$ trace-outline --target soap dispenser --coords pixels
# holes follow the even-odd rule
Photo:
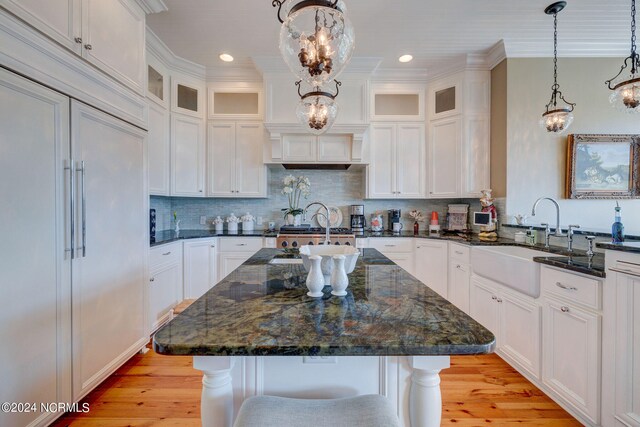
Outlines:
[[[612,243],[620,243],[624,242],[624,226],[621,220],[621,208],[616,201],[615,214],[615,221],[612,225]]]

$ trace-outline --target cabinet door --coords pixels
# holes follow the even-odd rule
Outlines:
[[[172,114],[171,125],[171,141],[172,153],[171,158],[172,166],[171,171],[172,185],[171,194],[177,196],[204,197],[204,178],[205,156],[204,132],[201,120],[177,114]]]
[[[426,198],[425,153],[425,127],[421,124],[413,124],[409,125],[397,125],[396,152],[396,185],[397,197],[404,199]]]
[[[144,94],[146,88],[144,86],[146,69],[145,28],[145,14],[139,6],[132,0],[114,0],[110,1],[96,0],[83,0],[82,6],[83,44],[83,56],[103,71],[130,87],[140,94]]]
[[[201,240],[196,240],[184,243],[184,294],[186,299],[196,299],[200,297],[210,289],[217,283],[216,249],[217,243],[216,239],[205,239]]]
[[[5,8],[62,45],[80,55],[82,49],[81,6],[81,0],[48,0],[44,2],[41,0],[1,0],[0,4]],[[75,41],[77,37],[80,41]]]
[[[286,135],[283,139],[283,152],[282,157],[284,162],[293,163],[315,162],[317,159],[317,139],[314,135],[302,134],[299,135],[295,134],[293,135]]]
[[[72,158],[85,163],[85,173],[77,172],[79,209],[76,221],[78,225],[78,247],[85,246],[86,251],[80,250],[72,265],[73,301],[73,366],[74,398],[78,398],[100,382],[148,341],[147,320],[144,316],[145,288],[148,281],[147,261],[149,252],[147,175],[145,171],[146,157],[146,132],[83,104],[72,102]],[[83,242],[82,229],[86,229],[86,246]],[[82,202],[82,189],[86,195],[86,203]],[[82,211],[86,211],[86,221],[83,217]],[[110,228],[104,224],[114,224]]]
[[[351,155],[352,141],[350,135],[322,135],[317,138],[318,150],[318,161],[323,162],[351,162]]]
[[[552,299],[546,299],[544,303],[544,320],[543,343],[544,352],[543,375],[543,382],[567,401],[595,424],[599,424],[600,358],[600,316],[577,308],[571,305]]]
[[[444,298],[448,298],[448,270],[448,246],[446,242],[437,242],[423,239],[416,243],[415,252],[416,277],[425,284]]]
[[[450,260],[449,269],[449,279],[448,300],[469,315],[470,289],[470,266],[466,264],[458,262],[454,260]]]
[[[208,176],[209,182],[208,195],[215,197],[234,197],[236,188],[236,167],[235,163],[236,153],[236,129],[235,122],[210,122],[208,126]]]
[[[396,139],[396,126],[388,124],[375,124],[371,126],[370,135],[370,163],[367,169],[367,180],[368,198],[373,199],[387,199],[396,198],[396,151],[395,147]]]
[[[159,195],[168,196],[170,193],[170,166],[171,158],[170,154],[171,150],[170,143],[170,119],[168,111],[154,102],[148,102],[149,108],[149,115],[148,138],[149,142],[148,155],[149,194],[154,195]]]
[[[540,343],[541,329],[540,316],[540,307],[534,302],[506,293],[502,293],[497,300],[499,304],[501,324],[500,328],[501,338],[501,351],[510,357],[512,361],[518,364],[520,368],[525,370],[534,378],[540,379]]]
[[[254,254],[247,252],[237,252],[233,253],[225,252],[227,253],[221,252],[219,255],[219,281],[225,278],[251,257]]]
[[[414,275],[414,258],[412,253],[392,253],[382,253],[391,260],[410,274]]]
[[[446,198],[457,197],[459,192],[459,156],[459,149],[461,137],[461,118],[455,117],[431,122],[430,127],[430,140],[428,157],[429,191],[429,197],[434,198]]]
[[[474,115],[465,119],[465,130],[463,140],[461,147],[461,166],[460,170],[461,174],[461,197],[481,197],[481,190],[490,188],[490,120],[488,116],[484,115]]]
[[[0,68],[0,183],[0,196],[4,207],[0,212],[0,220],[7,225],[0,243],[0,301],[4,302],[0,315],[0,340],[3,344],[0,353],[0,402],[71,402],[71,308],[70,255],[64,250],[70,247],[69,225],[69,172],[62,169],[69,158],[69,102],[68,98]],[[10,427],[49,424],[42,421],[48,417],[37,412],[9,413],[2,411],[0,415],[0,425]]]
[[[266,197],[266,167],[263,160],[264,129],[261,123],[238,123],[236,126],[236,148],[235,152],[236,166],[236,180],[235,193],[236,197]]]
[[[153,333],[164,321],[168,320],[168,316],[171,309],[182,300],[182,263],[167,266],[158,271],[152,273],[149,280],[148,301],[148,314],[149,318],[148,323],[149,331]]]
[[[495,335],[498,349],[501,345],[499,330],[499,326],[498,317],[499,313],[497,300],[498,298],[496,289],[486,284],[475,276],[472,276],[471,281],[470,308],[470,315],[472,317]]]

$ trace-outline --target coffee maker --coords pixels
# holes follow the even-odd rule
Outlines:
[[[391,209],[389,210],[388,211],[388,230],[393,232],[394,228],[394,223],[400,223],[401,221],[401,210],[399,209]]]
[[[364,205],[351,205],[350,212],[350,217],[351,229],[354,234],[359,235],[363,235],[366,225],[364,211]]]

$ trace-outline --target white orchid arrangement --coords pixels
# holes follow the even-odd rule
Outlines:
[[[310,180],[304,176],[295,177],[292,175],[284,176],[283,182],[284,186],[282,190],[282,194],[287,195],[289,204],[289,209],[283,209],[285,218],[289,214],[296,216],[303,213],[303,209],[300,208],[300,199],[302,195],[306,199],[310,194]]]
[[[424,218],[424,217],[421,211],[417,210],[413,210],[409,212],[409,216],[416,222],[419,222],[423,220]]]

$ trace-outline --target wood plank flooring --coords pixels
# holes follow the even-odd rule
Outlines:
[[[90,403],[90,412],[86,414],[66,414],[52,425],[56,427],[110,427],[133,426],[183,427],[200,426],[199,413],[200,409],[201,373],[192,369],[192,357],[163,357],[151,351],[145,355],[136,355],[82,401]],[[581,424],[496,355],[452,357],[451,368],[442,372],[443,416],[442,425],[463,427],[480,426],[580,426]]]

